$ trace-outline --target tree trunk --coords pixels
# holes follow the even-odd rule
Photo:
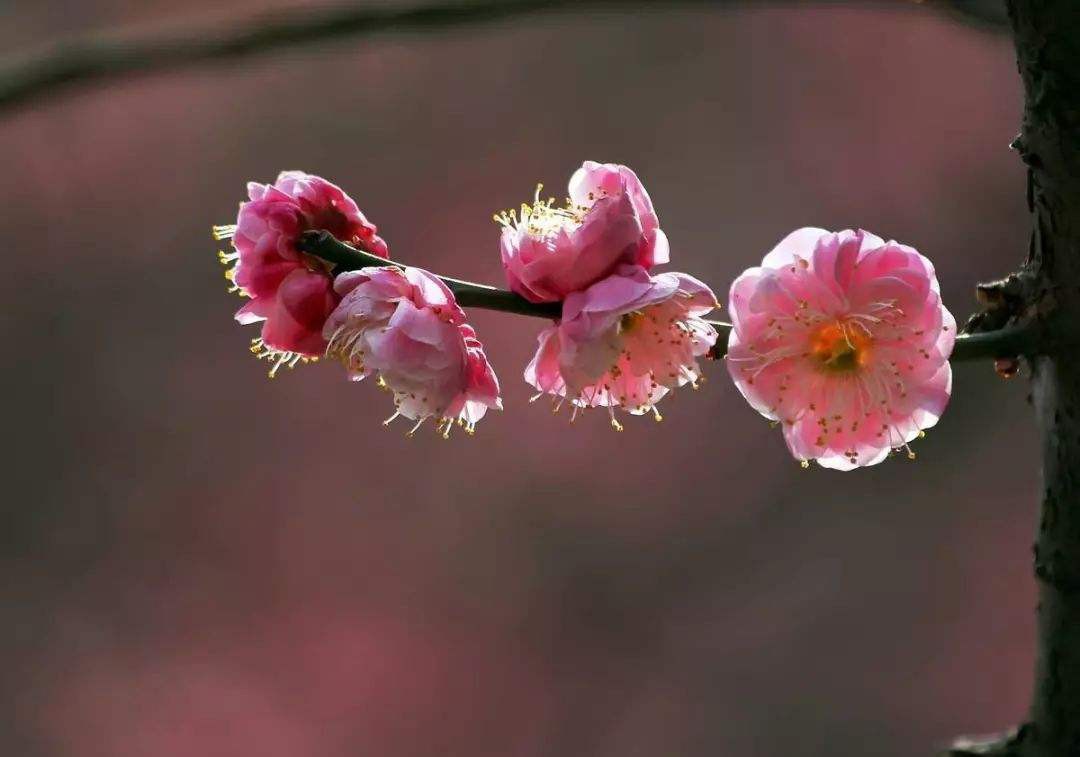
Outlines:
[[[1068,337],[1080,322],[1080,4],[1075,0],[1011,0],[1010,5],[1020,68],[1026,91],[1024,123],[1019,146],[1029,169],[1030,199],[1034,223],[1030,264],[1034,285],[1032,303],[1037,318],[1042,318],[1055,349],[1033,360],[1033,398],[1041,440],[1044,489],[1035,552],[1035,572],[1039,581],[1038,644],[1035,687],[1023,753],[1034,755],[1080,755],[1080,355],[1074,354],[1075,340]]]
[[[1019,276],[1024,282],[1023,306],[1015,317],[1032,322],[1043,336],[1042,353],[1031,357],[1033,403],[1040,434],[1043,463],[1042,503],[1035,549],[1035,572],[1039,585],[1037,664],[1029,722],[1005,738],[990,742],[957,744],[954,755],[994,754],[1022,757],[1080,757],[1080,343],[1074,335],[1080,330],[1080,0],[1007,0],[1026,97],[1022,132],[1014,144],[1028,168],[1028,199],[1033,225],[1028,261]]]

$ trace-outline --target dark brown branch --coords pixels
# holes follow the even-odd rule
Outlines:
[[[359,2],[279,10],[237,20],[230,25],[199,26],[141,35],[136,33],[70,39],[0,65],[0,110],[13,108],[79,85],[128,75],[143,74],[213,61],[238,58],[305,44],[393,31],[424,32],[477,23],[500,21],[519,15],[572,9],[576,11],[637,6],[666,13],[675,2],[660,3],[643,0],[449,0],[407,7],[377,6]],[[947,10],[956,17],[984,26],[995,27],[1003,20],[994,15],[995,0],[940,0],[923,4]],[[680,5],[727,6],[768,2],[795,4],[797,0],[678,0]],[[859,4],[916,6],[918,0],[853,0]],[[817,4],[843,4],[845,0],[826,0]]]
[[[487,285],[464,281],[440,275],[440,279],[449,287],[462,307],[471,307],[552,319],[557,319],[561,314],[561,305],[557,303],[532,303],[512,292]],[[338,240],[326,231],[310,231],[303,234],[300,244],[301,249],[310,254],[334,264],[336,271],[349,271],[374,266],[403,265],[355,248]]]
[[[1006,327],[996,331],[958,335],[954,349],[950,359],[954,362],[987,359],[1007,358],[1035,354],[1041,350],[1038,332],[1026,325]]]
[[[1010,326],[996,331],[959,335],[951,359],[957,361],[1003,358],[1035,354],[1038,350],[1037,332],[1027,326]],[[512,292],[481,284],[440,276],[453,292],[461,305],[556,320],[562,312],[559,303],[532,303]],[[402,265],[357,249],[338,240],[326,231],[309,231],[303,235],[300,246],[307,253],[334,264],[336,271],[356,270],[371,266]],[[731,325],[721,321],[709,321],[722,335],[709,357],[718,358],[723,357]]]

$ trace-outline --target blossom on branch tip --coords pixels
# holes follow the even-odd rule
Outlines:
[[[622,264],[637,264],[647,269],[669,261],[668,243],[647,192],[635,173],[625,166],[587,161],[571,177],[565,206],[557,206],[554,199],[541,199],[542,186],[538,186],[533,204],[522,204],[520,214],[512,210],[495,215],[495,220],[503,226],[500,242],[501,258],[510,288],[532,302],[555,302],[606,277]]]
[[[697,360],[707,354],[717,339],[717,331],[701,317],[717,306],[715,295],[705,284],[683,273],[668,273],[652,276],[642,266],[623,265],[612,275],[565,299],[562,321],[539,334],[539,349],[526,370],[525,379],[541,393],[556,396],[556,410],[566,398],[573,404],[572,420],[580,408],[608,407],[613,428],[623,430],[613,411],[616,407],[635,415],[653,412],[657,420],[662,419],[655,405],[674,388],[690,383],[696,388],[703,379]]]
[[[470,434],[489,408],[502,409],[497,378],[472,327],[465,322],[465,315],[443,281],[421,268],[371,267],[339,275],[333,285],[340,302],[329,316],[323,330],[327,356],[342,362],[353,381],[375,375],[379,383],[394,394],[395,413],[386,421],[387,425],[399,416],[415,421],[410,436],[430,417],[436,420],[436,430],[447,438],[455,422]]]
[[[879,463],[894,449],[903,449],[914,459],[909,443],[938,421],[950,397],[952,376],[948,359],[955,341],[956,321],[943,304],[932,263],[913,248],[860,230],[831,233],[814,227],[794,231],[765,256],[761,266],[747,270],[731,285],[729,303],[733,326],[728,341],[727,366],[735,384],[754,409],[767,418],[782,424],[784,438],[793,456],[806,466],[811,459],[828,468],[846,470]]]
[[[322,333],[325,321],[340,299],[334,291],[330,264],[301,251],[297,245],[303,232],[310,230],[326,230],[338,239],[385,258],[389,256],[387,246],[353,200],[338,187],[324,179],[297,171],[284,171],[271,186],[252,182],[248,184],[249,201],[241,203],[236,225],[214,227],[214,237],[220,240],[231,239],[234,251],[218,253],[222,262],[233,266],[225,272],[233,290],[251,299],[235,315],[240,324],[263,322],[261,337],[253,340],[252,353],[272,361],[271,376],[281,367],[316,359],[327,348]]]

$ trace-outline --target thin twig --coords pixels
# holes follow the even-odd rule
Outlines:
[[[548,319],[557,319],[561,313],[561,303],[533,303],[512,292],[481,284],[440,276],[454,294],[460,305]],[[983,334],[958,334],[951,361],[969,361],[1032,354],[1036,348],[1035,334],[1025,326],[1012,326]],[[357,249],[338,240],[327,231],[309,231],[302,235],[300,246],[303,251],[334,264],[336,271],[349,271],[374,266],[403,265]],[[732,327],[728,322],[709,321],[722,335],[709,357],[721,358],[726,350],[727,336]]]
[[[502,21],[519,15],[568,10],[623,9],[633,7],[666,13],[675,2],[660,3],[641,0],[448,0],[408,7],[373,6],[358,2],[278,10],[224,24],[202,25],[153,33],[91,36],[66,40],[0,65],[0,110],[14,108],[81,84],[123,76],[148,73],[213,61],[242,57],[305,44],[390,31],[425,32],[484,22]],[[819,0],[818,5],[865,5],[902,6],[928,5],[941,8],[958,18],[989,28],[1003,28],[1004,18],[995,14],[996,0]],[[761,4],[798,4],[796,0],[678,0],[678,4],[716,7]]]
[[[512,292],[485,285],[439,275],[440,279],[451,289],[460,305],[557,320],[561,314],[561,305],[557,303],[533,303]],[[299,246],[303,251],[334,264],[337,271],[349,271],[374,266],[403,265],[355,248],[338,240],[326,231],[309,231],[302,235]]]

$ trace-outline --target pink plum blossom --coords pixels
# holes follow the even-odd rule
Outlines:
[[[338,239],[385,258],[389,256],[387,246],[350,197],[333,184],[321,178],[298,171],[282,171],[273,185],[248,183],[249,200],[241,204],[236,225],[215,227],[215,238],[232,240],[234,253],[219,253],[223,263],[236,263],[226,274],[241,295],[251,298],[235,315],[239,323],[263,322],[261,337],[253,341],[252,352],[273,362],[272,375],[281,367],[317,357],[324,352],[323,324],[340,299],[333,289],[333,276],[327,263],[300,251],[297,245],[302,231],[325,229]]]
[[[563,320],[540,334],[538,351],[525,371],[525,379],[541,393],[571,399],[575,416],[579,408],[608,407],[614,429],[623,430],[613,413],[616,407],[635,415],[651,411],[660,420],[656,405],[671,389],[690,383],[696,387],[702,378],[697,359],[707,354],[718,338],[715,329],[701,317],[718,305],[714,294],[705,284],[683,273],[666,273],[652,276],[641,266],[623,265],[612,275],[579,292],[570,293],[563,305]]]
[[[393,392],[396,411],[387,423],[400,416],[416,421],[410,435],[428,418],[435,418],[437,430],[447,437],[455,422],[470,434],[489,408],[502,409],[498,381],[474,330],[465,321],[465,315],[444,282],[432,274],[419,268],[373,267],[340,274],[334,282],[335,293],[342,299],[325,322],[322,334],[327,343],[327,355],[341,361],[352,379],[359,380],[374,374],[381,385]]]
[[[727,367],[738,388],[751,405],[766,418],[781,423],[791,453],[806,466],[811,459],[825,467],[843,470],[880,463],[892,449],[903,448],[914,458],[908,443],[937,422],[951,395],[951,370],[948,360],[955,340],[955,319],[943,305],[933,265],[913,248],[860,230],[832,233],[816,228],[801,228],[785,238],[765,257],[760,267],[748,269],[731,285],[729,306],[734,325],[729,337]]]
[[[587,161],[572,176],[569,183],[569,197],[564,207],[558,207],[553,199],[541,199],[538,186],[533,205],[523,204],[519,216],[514,210],[498,214],[496,219],[503,227],[500,243],[501,258],[510,288],[532,302],[560,301],[573,292],[580,291],[610,274],[621,264],[637,264],[647,269],[669,261],[669,247],[648,194],[635,173],[625,166]]]

